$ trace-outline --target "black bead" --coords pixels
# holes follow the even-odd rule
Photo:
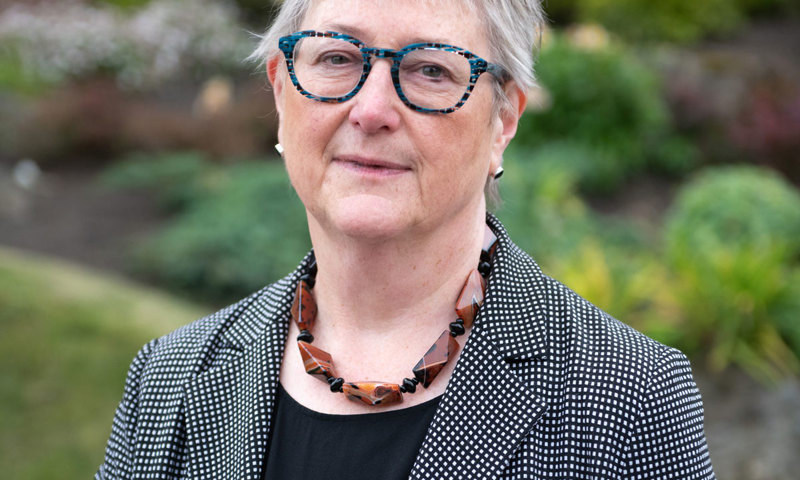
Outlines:
[[[418,380],[414,379],[404,378],[403,381],[402,385],[400,387],[401,391],[405,392],[407,391],[410,393],[415,393]]]
[[[450,332],[450,334],[454,337],[461,335],[465,333],[465,328],[463,324],[456,321],[449,324]]]
[[[491,266],[488,262],[484,261],[479,264],[478,269],[481,274],[483,277],[487,277],[489,274],[491,270]]]
[[[330,390],[333,392],[341,392],[342,390],[342,386],[344,382],[344,379],[340,377],[334,378],[335,377],[330,377],[327,379],[330,385]]]
[[[301,330],[301,331],[297,338],[297,341],[303,341],[308,343],[312,343],[314,339],[313,335],[307,330]]]
[[[300,277],[300,280],[305,282],[308,286],[308,287],[313,289],[315,285],[315,277],[309,274],[305,274]]]
[[[316,277],[316,275],[318,270],[316,260],[314,260],[314,262],[310,265],[309,269],[309,273],[312,277]]]

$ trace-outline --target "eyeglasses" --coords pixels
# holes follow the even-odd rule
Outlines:
[[[291,81],[302,95],[321,102],[341,103],[350,99],[356,95],[365,82],[372,68],[372,57],[390,59],[392,63],[391,74],[396,92],[405,105],[416,111],[435,114],[448,114],[463,106],[469,97],[480,75],[488,71],[502,84],[510,78],[506,71],[498,65],[490,63],[465,49],[441,43],[413,43],[399,50],[366,47],[363,42],[351,36],[335,32],[301,31],[279,38],[279,47],[285,57]]]

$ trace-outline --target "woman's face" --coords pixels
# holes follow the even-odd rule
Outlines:
[[[355,97],[343,103],[323,103],[304,97],[292,86],[282,58],[269,61],[268,69],[280,118],[279,138],[285,150],[284,157],[291,181],[308,212],[310,221],[331,234],[380,239],[428,231],[482,214],[484,208],[483,187],[487,177],[500,165],[503,151],[515,131],[518,111],[500,116],[492,116],[492,76],[482,74],[468,101],[458,111],[443,115],[415,112],[403,104],[394,89],[388,60],[374,59],[370,75]],[[462,47],[490,61],[484,29],[476,15],[450,1],[335,0],[314,2],[302,23],[302,30],[335,31],[352,35],[371,47],[398,49],[415,42],[440,42]],[[524,105],[522,94],[515,90],[512,95],[515,105]]]

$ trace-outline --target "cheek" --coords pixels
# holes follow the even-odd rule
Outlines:
[[[427,129],[425,139],[427,151],[433,155],[441,178],[451,184],[464,186],[478,184],[482,186],[487,173],[491,157],[491,127],[484,121],[480,121],[465,115],[458,121],[435,128]]]
[[[329,112],[320,111],[316,102],[312,103],[303,97],[297,98],[286,98],[286,108],[281,118],[282,138],[288,170],[292,176],[293,172],[307,176],[313,172],[314,168],[322,164],[326,147],[336,129],[336,125],[330,116],[324,114]],[[300,95],[291,95],[297,97]]]

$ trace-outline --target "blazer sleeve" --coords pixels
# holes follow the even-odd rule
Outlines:
[[[642,408],[635,425],[628,453],[628,472],[622,477],[628,479],[714,479],[703,427],[704,418],[702,401],[693,377],[688,359],[677,350],[668,347],[657,361],[642,400]]]
[[[134,456],[136,445],[136,429],[141,381],[144,368],[158,340],[153,340],[142,348],[131,363],[126,379],[123,396],[114,416],[111,433],[106,448],[104,461],[95,475],[95,480],[120,480],[133,478],[133,470]]]

